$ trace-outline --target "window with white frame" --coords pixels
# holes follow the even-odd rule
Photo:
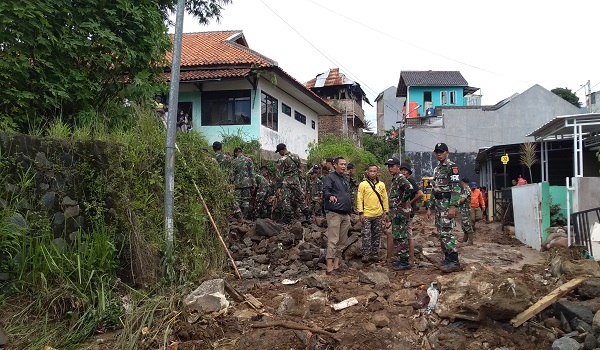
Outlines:
[[[261,91],[261,125],[265,126],[276,131],[278,130],[278,100],[275,98]]]
[[[456,99],[456,91],[450,91],[449,93],[450,103],[451,105],[455,105],[457,100]]]
[[[440,94],[440,103],[441,105],[445,105],[448,104],[448,92],[446,91],[441,91]]]

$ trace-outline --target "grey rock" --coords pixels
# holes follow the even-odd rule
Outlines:
[[[381,328],[386,327],[389,325],[390,321],[388,317],[385,314],[381,313],[377,313],[372,317],[371,321],[377,328]]]
[[[224,279],[214,279],[212,280],[208,280],[204,282],[184,299],[183,303],[185,308],[189,312],[196,312],[203,314],[214,312],[217,312],[228,307],[230,302],[225,298],[224,283]]]
[[[66,241],[61,237],[53,239],[53,243],[58,250],[64,252],[66,252],[68,247],[68,245]]]
[[[65,196],[62,201],[61,204],[64,206],[74,206],[78,205],[78,202],[72,199],[68,196]]]
[[[562,312],[568,321],[572,320],[573,318],[577,317],[587,323],[592,325],[594,314],[586,307],[578,303],[565,300],[561,300],[554,303],[555,310]]]
[[[45,191],[49,189],[50,185],[46,183],[40,183],[38,187],[43,191]]]
[[[579,295],[583,297],[588,299],[592,299],[600,296],[600,278],[596,277],[595,278],[591,278],[583,282],[578,288]]]
[[[260,264],[265,264],[269,262],[269,258],[268,256],[264,254],[259,254],[261,255],[256,255],[253,260]]]
[[[368,322],[364,325],[364,329],[369,332],[372,333],[377,331],[377,329],[376,325],[370,322]]]
[[[35,162],[39,167],[46,168],[50,168],[52,165],[48,160],[43,152],[37,152],[35,156]]]
[[[416,331],[417,330],[419,332],[425,332],[428,330],[429,326],[429,324],[426,318],[424,317],[419,317],[414,320],[413,325]]]
[[[15,194],[19,192],[19,186],[14,185],[9,183],[5,183],[5,189],[7,193],[15,193]]]
[[[330,289],[329,283],[327,281],[323,276],[315,274],[310,275],[303,279],[305,283],[308,287],[321,289],[326,290]]]
[[[72,241],[76,240],[78,235],[78,231],[74,231],[69,234],[69,240]]]
[[[56,226],[64,224],[65,220],[64,214],[60,212],[55,212],[53,220],[52,225]]]
[[[552,345],[551,349],[554,350],[578,350],[581,348],[580,347],[579,343],[575,340],[571,338],[567,337],[561,337],[553,342]]]
[[[9,343],[8,336],[6,332],[1,328],[0,329],[0,346],[8,345]]]
[[[587,334],[583,343],[583,348],[586,350],[591,350],[595,349],[598,343],[597,342],[596,338],[591,334]]]
[[[8,207],[8,203],[5,199],[1,198],[0,199],[0,208],[5,209]]]
[[[261,236],[272,237],[278,235],[282,230],[282,226],[276,223],[269,219],[260,219],[260,218],[255,221],[255,225],[256,233]]]
[[[11,218],[9,218],[8,222],[8,226],[11,230],[16,231],[25,231],[29,229],[29,224],[25,218],[19,213],[14,213]]]
[[[570,324],[573,330],[577,330],[581,333],[594,333],[594,331],[591,325],[583,321],[577,317],[574,317],[570,322]]]
[[[594,316],[592,322],[592,326],[595,332],[596,332],[600,333],[600,311],[598,311]]]
[[[390,282],[389,278],[386,274],[379,272],[366,272],[361,270],[358,272],[359,278],[359,282],[364,283],[377,285],[381,285],[385,286],[390,284]]]
[[[254,243],[250,237],[246,237],[243,239],[244,245],[245,243],[247,247],[251,247]]]
[[[54,192],[47,192],[41,197],[40,201],[42,205],[45,209],[52,209],[55,205],[56,197],[56,193]]]
[[[254,278],[254,274],[248,269],[239,269],[240,275],[240,277],[246,279],[250,279]]]
[[[293,235],[295,240],[297,240],[298,241],[303,239],[304,237],[304,228],[302,227],[300,222],[296,222],[290,229],[290,231]]]
[[[560,312],[559,315],[560,322],[562,330],[567,333],[573,332],[570,324],[562,312]]]
[[[65,219],[77,217],[79,215],[80,211],[80,209],[78,205],[74,205],[76,206],[70,206],[65,209],[64,212]]]

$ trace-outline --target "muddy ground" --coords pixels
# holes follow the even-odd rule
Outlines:
[[[247,303],[238,303],[232,300],[226,313],[215,317],[207,317],[190,324],[183,317],[173,326],[173,332],[169,335],[170,349],[286,349],[549,349],[552,339],[542,329],[531,327],[512,328],[509,319],[556,287],[557,283],[546,272],[548,256],[523,245],[508,232],[501,231],[498,223],[478,222],[474,246],[459,245],[459,253],[464,272],[473,272],[473,288],[495,283],[500,279],[516,282],[518,295],[509,285],[504,293],[509,294],[503,305],[479,304],[479,300],[447,301],[445,303],[463,303],[459,313],[450,309],[443,317],[426,309],[429,301],[427,289],[433,281],[446,281],[436,264],[443,259],[432,223],[421,210],[413,222],[416,244],[419,248],[412,271],[393,272],[385,262],[364,266],[357,258],[348,263],[349,270],[340,276],[326,276],[323,270],[311,270],[296,277],[297,283],[289,285],[281,284],[283,278],[262,280],[258,279],[227,279],[241,294],[251,294],[262,303],[263,308],[254,309]],[[380,272],[388,277],[389,283],[371,284],[358,281],[365,272]],[[336,312],[330,305],[355,297],[359,303]],[[156,349],[161,348],[160,341],[147,339],[140,344],[141,348]],[[441,293],[438,308],[451,307],[456,305],[442,305],[446,286],[440,285]],[[472,289],[464,298],[474,297]],[[461,238],[460,226],[454,232]],[[314,331],[291,329],[305,327]],[[512,300],[511,293],[517,298]]]

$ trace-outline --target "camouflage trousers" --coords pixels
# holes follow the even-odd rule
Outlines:
[[[445,199],[434,199],[435,219],[435,223],[438,235],[440,239],[442,251],[446,254],[457,252],[457,242],[455,237],[452,233],[454,225],[454,219],[449,218],[448,215],[450,203],[450,199],[443,198]]]
[[[410,216],[410,211],[406,212],[396,213],[391,213],[390,217],[392,225],[392,235],[394,239],[394,245],[396,253],[399,259],[403,260],[407,260],[409,257],[409,228],[408,228]]]
[[[470,208],[467,206],[463,207],[460,207],[461,221],[461,226],[464,233],[472,233],[474,232],[472,224],[470,217]]]
[[[271,214],[273,209],[273,205],[265,199],[259,202],[257,198],[254,210],[254,217],[259,218],[271,218]]]
[[[315,216],[323,216],[323,206],[322,201],[320,197],[316,197],[311,200],[309,209],[311,213]]]
[[[245,216],[249,211],[250,203],[252,196],[252,190],[249,186],[245,188],[236,188],[234,192],[234,213],[243,213]]]
[[[282,214],[285,216],[293,216],[295,212],[294,208],[296,208],[303,213],[308,213],[308,207],[305,201],[305,195],[300,184],[298,183],[285,183],[283,184],[281,200],[282,204]]]
[[[382,216],[372,217],[365,217],[365,222],[363,225],[361,233],[362,237],[362,256],[365,257],[371,256],[374,257],[378,257],[380,241],[380,237],[383,235],[384,229],[383,214]]]

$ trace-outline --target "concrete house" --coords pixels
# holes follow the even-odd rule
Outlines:
[[[332,68],[318,75],[313,79],[304,84],[305,86],[322,98],[339,112],[337,115],[320,116],[319,137],[331,134],[353,138],[357,147],[362,147],[362,134],[364,126],[364,111],[362,107],[362,101],[370,104],[364,92],[358,83],[350,79],[340,72],[338,68]]]
[[[228,31],[189,33],[183,35],[179,103],[178,110],[189,112],[193,120],[194,130],[203,133],[210,143],[221,139],[224,134],[238,134],[247,139],[259,139],[266,156],[274,157],[274,151],[278,143],[285,143],[290,151],[296,153],[303,159],[307,159],[307,147],[310,142],[317,142],[319,133],[319,116],[338,115],[338,111],[279,67],[277,62],[249,48],[242,31]],[[166,57],[171,60],[170,54]]]
[[[376,107],[376,114],[377,128],[376,132],[378,136],[383,136],[385,132],[394,128],[398,129],[401,124],[397,123],[401,120],[403,106],[406,100],[404,97],[397,97],[396,94],[397,89],[396,86],[391,86],[379,94],[375,99]]]
[[[396,94],[397,97],[403,97],[410,101],[408,111],[404,110],[403,114],[408,114],[409,117],[426,116],[429,110],[428,116],[433,115],[433,112],[436,107],[455,106],[465,106],[480,105],[480,95],[473,95],[480,88],[470,87],[465,79],[460,72],[456,71],[401,71]]]
[[[529,133],[559,115],[570,115],[579,113],[578,108],[541,86],[536,84],[520,94],[515,94],[491,106],[436,106],[434,116],[421,118],[425,121],[418,123],[410,123],[411,118],[407,118],[405,134],[406,152],[413,162],[417,177],[426,176],[432,173],[434,167],[437,162],[432,152],[435,144],[439,142],[444,142],[449,146],[451,154],[450,159],[456,162],[461,170],[461,176],[466,176],[472,179],[480,179],[475,170],[476,158],[480,150],[498,145],[518,144],[529,141],[533,141],[533,137],[526,137]],[[495,176],[503,172],[498,159],[493,170]],[[518,156],[511,156],[512,162],[518,162]]]

